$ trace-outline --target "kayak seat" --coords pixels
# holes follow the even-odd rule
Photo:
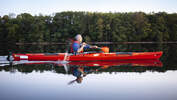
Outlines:
[[[48,56],[55,55],[60,55],[57,53],[45,53],[44,55]]]
[[[117,55],[122,54],[127,54],[132,55],[132,52],[116,52]]]

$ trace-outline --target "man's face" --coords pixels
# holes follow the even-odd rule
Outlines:
[[[79,37],[79,41],[81,44],[82,41],[82,37]]]

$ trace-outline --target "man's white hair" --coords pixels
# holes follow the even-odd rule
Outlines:
[[[80,38],[82,38],[81,34],[77,34],[75,37],[75,39],[79,41]]]

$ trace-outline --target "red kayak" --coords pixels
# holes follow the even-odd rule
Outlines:
[[[13,60],[16,61],[24,60],[33,61],[63,61],[63,60],[70,61],[98,61],[119,60],[141,60],[154,59],[158,59],[162,56],[163,52],[161,51],[159,52],[121,52],[105,53],[91,53],[87,52],[79,54],[74,55],[76,54],[66,53],[37,53],[29,54],[31,53],[25,54],[12,54]]]

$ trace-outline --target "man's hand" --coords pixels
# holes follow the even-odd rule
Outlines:
[[[84,41],[82,44],[82,47],[85,47],[87,45]]]
[[[92,48],[98,48],[98,46],[92,46]]]

